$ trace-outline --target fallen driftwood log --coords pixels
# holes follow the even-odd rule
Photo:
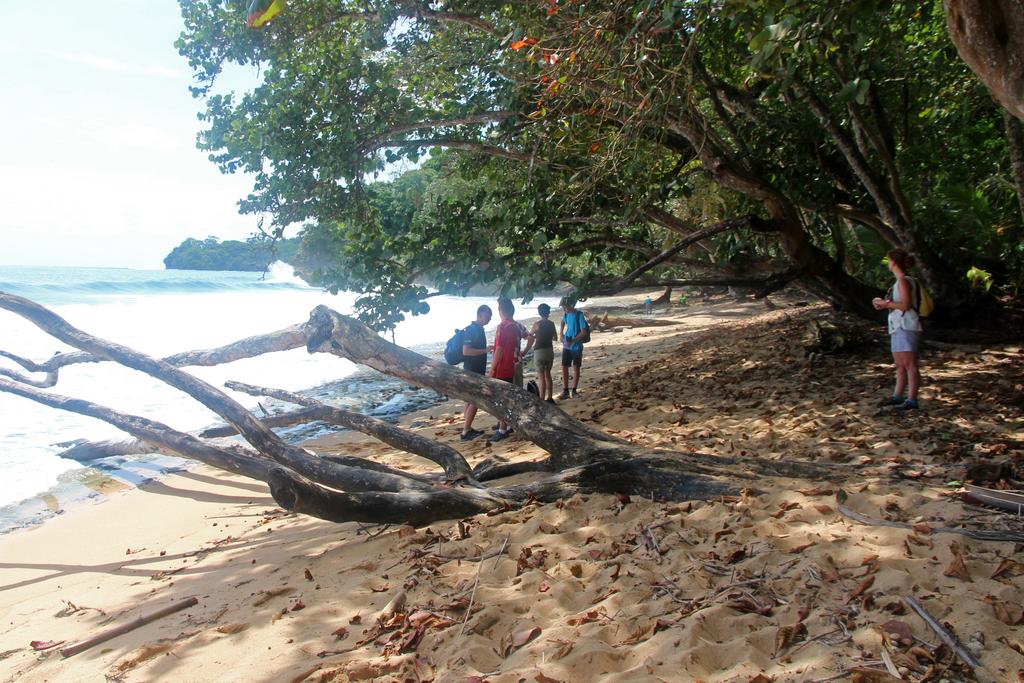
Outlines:
[[[655,318],[614,316],[605,313],[603,316],[592,322],[594,328],[602,331],[612,329],[618,327],[639,327],[672,326],[680,324],[679,321]]]
[[[997,490],[974,485],[968,484],[964,486],[966,491],[963,495],[964,499],[970,502],[991,506],[1012,512],[1019,516],[1024,515],[1024,492],[1016,491]]]
[[[993,531],[982,531],[958,528],[942,527],[931,527],[931,533],[944,533],[961,535],[975,540],[1024,543],[1024,533]],[[881,526],[905,529],[913,529],[913,525],[906,523],[872,518],[850,509],[845,504],[848,497],[845,491],[839,490],[836,494],[837,509],[843,516],[868,526]]]
[[[143,615],[128,623],[105,630],[87,639],[61,649],[60,652],[63,657],[70,657],[108,640],[136,629],[142,626],[165,616],[198,604],[198,598],[190,597],[163,608],[147,615]]]

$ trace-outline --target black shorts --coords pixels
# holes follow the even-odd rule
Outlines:
[[[573,366],[580,367],[582,363],[582,357],[583,353],[582,349],[574,351],[564,347],[562,351],[561,365],[564,367],[568,367]]]

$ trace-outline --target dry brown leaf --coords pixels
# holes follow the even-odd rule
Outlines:
[[[928,535],[932,533],[933,531],[932,527],[927,524],[923,523],[918,523],[913,525],[913,530],[919,534]]]
[[[340,627],[331,633],[334,635],[337,640],[342,640],[349,636],[349,630],[345,627]]]
[[[992,606],[997,619],[1005,624],[1013,626],[1024,622],[1024,607],[1014,602],[1000,600],[990,595],[983,600]]]
[[[997,579],[1005,575],[1008,576],[1018,576],[1024,573],[1024,564],[1008,559],[1003,559],[995,571],[990,578]]]
[[[924,659],[931,662],[935,662],[935,658],[933,654],[925,648],[920,646],[914,646],[908,649],[908,653],[919,659]]]
[[[228,624],[221,625],[214,629],[220,633],[229,635],[238,633],[248,628],[249,624],[245,623],[230,623]]]
[[[590,610],[583,615],[582,616],[569,618],[567,621],[568,625],[577,626],[597,621],[601,619],[605,616],[603,609],[599,608],[600,609]]]
[[[51,640],[47,641],[33,640],[29,643],[33,650],[41,651],[53,648],[64,643],[64,640],[56,641]]]
[[[821,514],[825,515],[833,513],[834,511],[832,507],[828,505],[822,504],[814,504],[813,507]]]
[[[579,578],[581,577],[583,572],[581,564],[574,564],[569,567],[570,572],[574,577]]]
[[[855,667],[847,670],[851,677],[851,683],[898,683],[902,680],[891,675],[886,671],[879,669],[873,669],[865,667]]]
[[[120,675],[128,671],[139,666],[149,660],[168,651],[174,646],[175,642],[168,639],[144,645],[131,653],[130,657],[119,662],[114,668]]]
[[[572,641],[568,641],[553,639],[549,639],[547,642],[554,644],[556,646],[554,652],[551,654],[550,659],[559,660],[570,654],[574,647],[575,643]]]
[[[759,673],[749,679],[748,678],[748,683],[772,683],[776,680],[774,677],[770,677],[762,673]]]
[[[538,586],[538,591],[542,593],[550,590],[550,584],[546,581],[541,581]]]
[[[522,647],[538,636],[541,632],[541,628],[536,626],[516,631],[502,639],[502,657],[508,657],[513,651]]]
[[[253,604],[253,606],[261,606],[273,598],[282,595],[291,591],[290,587],[286,586],[281,588],[269,590],[261,590]]]
[[[315,579],[314,578],[310,569],[305,567],[304,572],[304,576],[307,581],[312,581]]]
[[[779,627],[776,633],[774,641],[775,646],[773,656],[777,656],[781,654],[795,641],[806,635],[806,628],[803,623],[799,622],[794,625]]]
[[[817,545],[817,541],[812,541],[792,548],[787,551],[788,554],[797,554],[801,553],[808,548]]]
[[[857,587],[852,591],[847,600],[847,604],[861,595],[872,586],[875,580],[875,575],[870,575],[859,583]]]
[[[968,582],[973,582],[967,570],[963,557],[954,544],[951,548],[953,554],[953,558],[943,573],[944,576],[955,577]]]
[[[998,640],[1006,645],[1011,649],[1015,651],[1019,654],[1024,655],[1024,641],[1006,636],[1001,636]]]
[[[754,598],[743,596],[726,603],[728,607],[744,612],[760,614],[764,616],[771,616],[774,604],[769,600],[761,598]]]
[[[812,488],[797,489],[797,492],[809,497],[816,496],[833,495],[835,490],[825,487],[816,487]]]
[[[562,683],[560,680],[552,678],[548,676],[539,671],[534,680],[538,683]]]
[[[914,640],[912,628],[905,622],[898,620],[890,620],[880,626],[881,631],[892,641],[902,646],[909,646],[913,644]]]

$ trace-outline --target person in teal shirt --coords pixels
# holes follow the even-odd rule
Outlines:
[[[570,296],[564,296],[559,303],[563,310],[563,315],[559,330],[559,337],[562,342],[562,370],[563,392],[558,396],[561,400],[578,397],[578,387],[580,379],[583,351],[583,343],[579,340],[583,335],[584,330],[589,329],[589,325],[583,312],[575,308],[576,300]],[[571,391],[569,385],[569,367],[573,368],[573,381]]]

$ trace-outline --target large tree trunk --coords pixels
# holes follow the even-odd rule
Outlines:
[[[738,493],[741,486],[751,488],[766,477],[821,479],[835,476],[840,468],[805,462],[767,460],[754,457],[737,458],[657,450],[636,446],[588,427],[557,408],[516,387],[455,368],[387,342],[359,322],[322,306],[315,309],[306,324],[213,350],[177,355],[183,364],[190,359],[205,363],[219,357],[234,359],[292,348],[301,337],[309,351],[338,355],[396,377],[471,402],[515,426],[518,432],[551,454],[547,460],[522,466],[484,468],[489,479],[533,469],[542,473],[535,481],[511,486],[484,487],[474,477],[463,457],[453,449],[375,419],[342,411],[301,396],[277,390],[233,384],[237,388],[298,403],[316,415],[364,431],[401,450],[421,455],[443,466],[445,478],[410,474],[354,456],[322,457],[284,442],[231,398],[171,364],[84,333],[38,304],[0,291],[0,307],[18,313],[52,335],[85,352],[77,362],[111,360],[146,373],[188,393],[226,420],[254,449],[218,446],[144,418],[127,415],[84,401],[54,395],[21,381],[0,379],[0,389],[57,408],[94,416],[118,427],[143,443],[143,448],[174,453],[267,482],[276,501],[285,508],[335,521],[426,524],[439,520],[463,517],[520,503],[529,499],[552,500],[579,492],[622,492],[672,500],[717,498]]]
[[[949,34],[961,57],[979,77],[996,100],[1019,119],[1024,119],[1024,7],[1020,0],[944,0]]]

